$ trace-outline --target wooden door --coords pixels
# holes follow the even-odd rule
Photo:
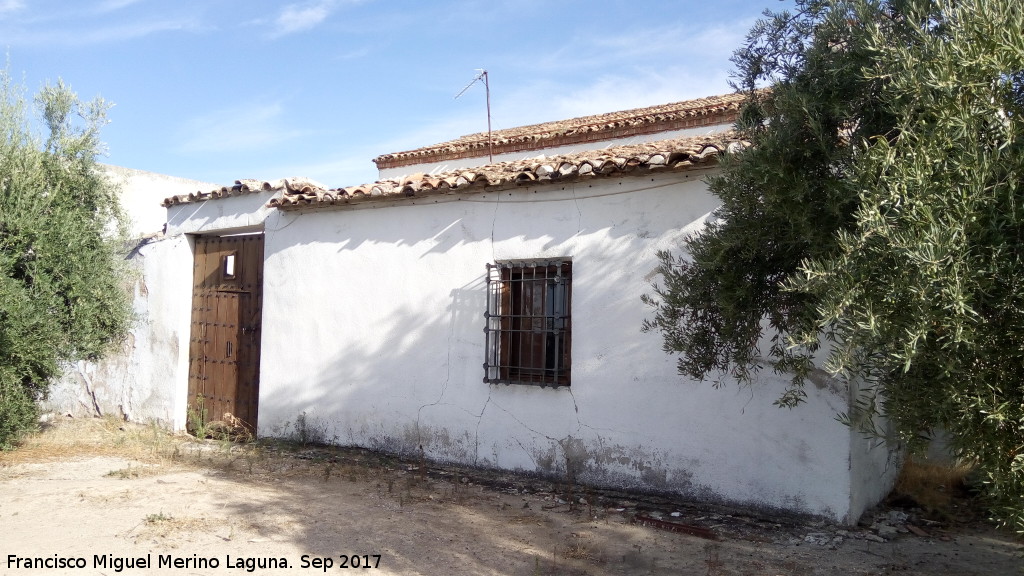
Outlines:
[[[232,426],[238,423],[254,433],[257,424],[259,384],[260,338],[262,299],[264,240],[261,234],[225,237],[200,237],[196,239],[195,249],[189,365],[189,397],[188,426],[192,431],[209,422],[224,422]]]

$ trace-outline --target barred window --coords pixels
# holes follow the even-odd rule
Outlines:
[[[487,265],[487,287],[488,301],[485,317],[486,352],[484,381],[489,383],[530,384],[545,386],[568,386],[570,381],[571,330],[570,325],[571,279],[571,260],[547,260],[543,261],[506,261]]]

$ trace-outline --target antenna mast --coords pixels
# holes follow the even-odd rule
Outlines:
[[[488,126],[487,135],[487,139],[489,163],[493,163],[492,138],[491,120],[490,99],[488,73],[486,69],[476,69],[480,73],[453,98],[457,99],[461,96],[474,84],[479,81],[483,82],[485,86],[486,99],[487,119]]]

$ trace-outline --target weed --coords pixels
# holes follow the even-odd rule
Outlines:
[[[201,395],[197,395],[196,400],[187,408],[187,428],[196,438],[203,439],[208,436],[207,421],[208,412],[204,405],[204,397]]]
[[[304,410],[296,417],[294,437],[301,445],[317,444],[321,445],[326,443],[327,437],[327,424],[322,422],[318,422],[316,418],[308,415]]]
[[[225,454],[229,454],[233,451],[234,444],[229,436],[221,433],[217,433],[215,437],[218,445],[218,449]]]
[[[116,477],[122,479],[138,478],[140,475],[139,470],[136,468],[134,469],[130,466],[122,469],[114,470],[109,471],[105,476],[108,477]]]
[[[423,446],[419,444],[419,466],[418,470],[421,482],[426,480],[426,465],[425,452]]]
[[[265,457],[263,449],[261,445],[256,445],[244,452],[244,457],[247,467],[248,474],[252,475],[254,472],[254,468],[257,463],[263,461]]]
[[[452,485],[451,492],[451,496],[453,501],[458,504],[462,504],[464,500],[466,492],[466,485],[459,481],[455,481]]]
[[[173,519],[170,515],[165,515],[162,511],[155,514],[150,514],[145,517],[145,522],[150,525],[157,524],[170,521]]]
[[[594,510],[593,503],[596,501],[593,491],[591,487],[587,486],[585,493],[585,500],[587,508],[587,517],[597,521],[598,517]]]

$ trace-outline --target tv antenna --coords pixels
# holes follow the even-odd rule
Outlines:
[[[475,69],[479,74],[457,94],[453,97],[456,99],[463,95],[472,85],[481,80],[485,87],[488,129],[487,132],[487,139],[489,163],[493,163],[492,140],[490,100],[488,74],[487,69]]]

